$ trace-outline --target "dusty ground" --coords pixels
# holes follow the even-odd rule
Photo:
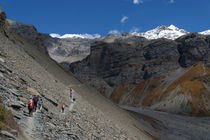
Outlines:
[[[130,113],[141,122],[147,127],[145,130],[151,131],[151,129],[155,136],[162,138],[160,139],[164,139],[171,140],[169,139],[178,140],[209,140],[210,138],[210,117],[191,117],[182,115],[178,115],[172,114],[165,112],[156,111],[149,109],[143,108],[145,109],[126,106],[120,106],[128,111],[132,111]]]

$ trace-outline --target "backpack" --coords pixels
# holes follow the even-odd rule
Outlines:
[[[31,103],[30,102],[29,107],[32,111],[33,107],[33,104]]]

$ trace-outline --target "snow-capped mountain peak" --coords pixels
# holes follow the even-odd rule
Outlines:
[[[179,28],[175,27],[177,26],[171,25],[167,27],[172,30],[179,30]]]
[[[205,35],[210,35],[210,30],[207,30],[205,31],[199,33]]]
[[[88,39],[92,39],[99,38],[102,36],[98,34],[66,34],[62,35],[62,36],[58,34],[53,33],[49,35],[52,36],[50,37],[63,39],[72,38],[77,38]]]
[[[135,33],[135,35],[144,37],[148,39],[152,39],[165,38],[174,40],[175,39],[179,37],[188,33],[188,32],[182,29],[180,29],[173,25],[168,26],[168,27],[163,25],[162,26],[158,26],[158,27],[152,30],[150,30],[144,33]]]

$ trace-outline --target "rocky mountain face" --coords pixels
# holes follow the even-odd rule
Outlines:
[[[44,40],[42,38],[42,34],[38,32],[37,31],[35,27],[33,25],[29,24],[25,24],[11,20],[7,19],[8,25],[9,25],[8,27],[13,30],[29,42],[30,42],[34,45],[38,46],[40,50],[46,52],[44,53],[48,54],[47,51]]]
[[[209,80],[210,56],[210,44],[209,40],[210,36],[205,36],[194,33],[190,33],[175,40],[161,39],[153,40],[149,41],[141,38],[129,39],[132,41],[115,41],[112,43],[106,43],[102,42],[99,44],[91,46],[91,54],[81,62],[76,62],[71,64],[69,69],[77,76],[98,89],[103,94],[118,104],[123,104],[135,106],[148,107],[157,110],[167,111],[175,113],[190,114],[199,115],[200,112],[208,116],[210,112],[210,99],[208,94],[210,85]]]
[[[90,46],[92,46],[96,44],[101,41],[109,43],[119,40],[124,41],[122,42],[130,41],[131,37],[133,39],[140,37],[144,37],[148,40],[163,38],[170,39],[174,40],[175,39],[183,35],[188,34],[188,32],[182,29],[177,28],[173,25],[167,26],[169,27],[164,26],[160,26],[152,30],[148,31],[144,33],[126,33],[118,35],[110,35],[103,37],[97,34],[92,35],[88,34],[68,34],[61,36],[57,34],[50,34],[39,33],[33,25],[29,24],[25,24],[15,21],[11,20],[7,20],[9,24],[9,27],[12,29],[28,41],[33,43],[35,45],[39,46],[40,50],[42,50],[49,54],[51,58],[52,58],[56,61],[63,64],[66,67],[67,64],[78,61],[82,60],[90,54]],[[208,29],[207,31],[201,32],[199,33],[201,34],[205,34],[205,35],[209,34]]]

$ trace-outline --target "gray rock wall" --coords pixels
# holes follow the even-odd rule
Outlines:
[[[162,76],[166,75],[170,72],[178,69],[184,67],[189,67],[199,62],[209,66],[210,58],[209,60],[210,53],[209,44],[209,36],[205,36],[194,33],[181,37],[175,41],[166,39],[159,39],[150,41],[142,39],[137,37],[128,39],[118,39],[111,43],[100,42],[97,45],[91,46],[91,54],[87,58],[82,61],[77,62],[71,64],[69,69],[81,79],[89,84],[93,83],[100,90],[103,86],[98,87],[95,83],[97,77],[104,80],[109,86],[107,89],[113,88],[125,85],[136,85],[144,80]],[[110,94],[105,92],[108,96]]]

